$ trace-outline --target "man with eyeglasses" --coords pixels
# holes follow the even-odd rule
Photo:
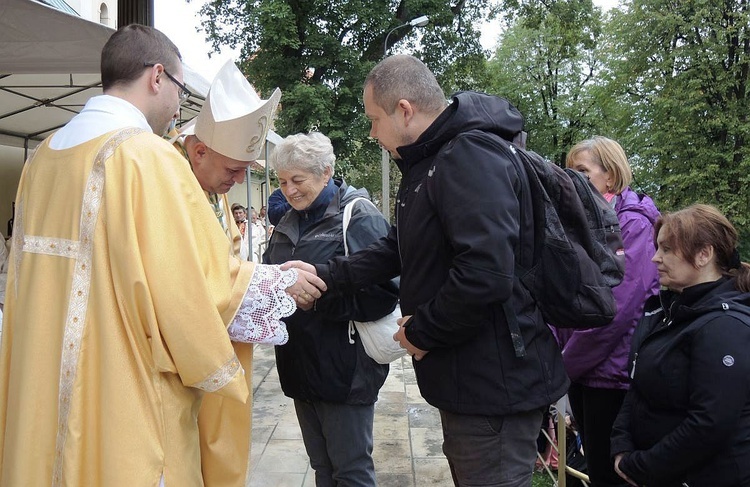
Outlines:
[[[244,181],[246,169],[261,156],[270,122],[273,118],[282,92],[277,88],[267,100],[262,100],[231,59],[220,69],[212,83],[199,115],[172,137],[175,146],[187,158],[211,208],[233,246],[234,255],[246,261],[249,254],[248,238],[241,236],[233,217],[226,195],[233,185]],[[251,373],[253,354],[253,344],[233,342],[236,355],[247,372],[246,378],[250,394],[246,403],[241,403],[218,394],[206,394],[198,416],[198,424],[201,443],[201,461],[205,487],[221,487],[244,486],[248,477],[251,442],[252,395]],[[258,236],[254,235],[252,245],[256,247]]]
[[[115,32],[102,50],[102,96],[90,99],[80,114],[38,147],[25,166],[19,186],[7,286],[3,334],[0,349],[0,486],[203,486],[196,415],[205,391],[242,403],[248,397],[248,379],[229,339],[284,343],[287,331],[277,317],[291,315],[298,303],[311,303],[325,286],[310,274],[282,272],[278,267],[241,262],[233,256],[231,246],[184,158],[162,136],[185,94],[179,51],[165,35],[149,26],[129,25]]]
[[[188,88],[184,84],[178,80],[173,76],[164,68],[163,73],[179,88],[178,95],[181,104],[187,101],[187,100],[192,94]],[[144,67],[155,67],[157,63],[144,63]]]

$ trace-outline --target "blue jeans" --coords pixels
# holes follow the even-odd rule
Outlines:
[[[530,487],[537,449],[536,440],[539,433],[545,407],[536,410],[501,416],[466,415],[440,411],[444,439],[443,450],[448,460],[455,485],[461,487],[485,486],[500,487]]]
[[[376,481],[374,463],[372,459],[374,404],[365,406],[330,403],[318,401],[313,402],[294,400],[296,413],[311,466],[315,471],[315,483],[317,487],[376,487]]]

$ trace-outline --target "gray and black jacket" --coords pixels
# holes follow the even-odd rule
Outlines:
[[[395,308],[398,298],[398,288],[393,282],[374,285],[332,296],[325,296],[317,301],[313,311],[299,311],[285,320],[289,334],[288,344],[276,347],[277,366],[283,391],[289,397],[300,400],[364,405],[374,403],[389,371],[388,365],[379,365],[367,356],[356,334],[350,333],[349,320],[367,321],[377,319],[389,313]],[[263,262],[277,264],[290,260],[300,260],[310,263],[323,263],[334,257],[344,255],[342,224],[344,206],[356,197],[368,197],[366,190],[349,187],[343,180],[333,180],[307,211],[289,210],[275,228]],[[347,233],[347,241],[350,253],[357,252],[387,234],[388,224],[379,211],[371,205],[360,201],[355,204]]]

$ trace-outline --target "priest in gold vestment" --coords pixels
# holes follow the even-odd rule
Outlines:
[[[197,416],[205,391],[243,403],[248,395],[247,379],[228,337],[250,341],[265,337],[284,338],[285,329],[279,319],[294,312],[294,296],[298,303],[312,302],[323,286],[306,273],[289,274],[273,266],[254,266],[231,257],[232,248],[184,158],[161,136],[188,90],[183,86],[179,51],[163,34],[151,28],[131,24],[115,32],[102,51],[103,96],[94,97],[70,123],[42,143],[24,167],[17,195],[17,209],[6,294],[4,325],[0,348],[0,486],[202,486]]]
[[[269,126],[281,95],[278,88],[268,100],[262,100],[232,61],[228,61],[220,70],[213,81],[204,105],[198,116],[180,131],[179,135],[172,138],[176,146],[188,160],[209,204],[233,245],[236,257],[240,255],[240,246],[244,243],[232,216],[226,194],[235,183],[243,183],[247,166],[260,157]],[[201,463],[205,487],[241,487],[249,485],[252,417],[252,373],[253,343],[233,342],[235,352],[247,374],[246,379],[250,394],[246,402],[242,403],[215,393],[205,395],[198,417],[198,422],[201,445]]]

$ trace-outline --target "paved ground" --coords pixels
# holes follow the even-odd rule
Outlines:
[[[374,434],[374,457],[378,486],[383,487],[453,486],[447,462],[441,451],[442,435],[438,411],[426,403],[420,396],[410,357],[391,363],[390,374],[381,390],[375,409]],[[314,487],[314,473],[310,467],[295,414],[292,400],[284,396],[281,391],[272,347],[256,345],[253,372],[254,395],[251,472],[251,487]]]

